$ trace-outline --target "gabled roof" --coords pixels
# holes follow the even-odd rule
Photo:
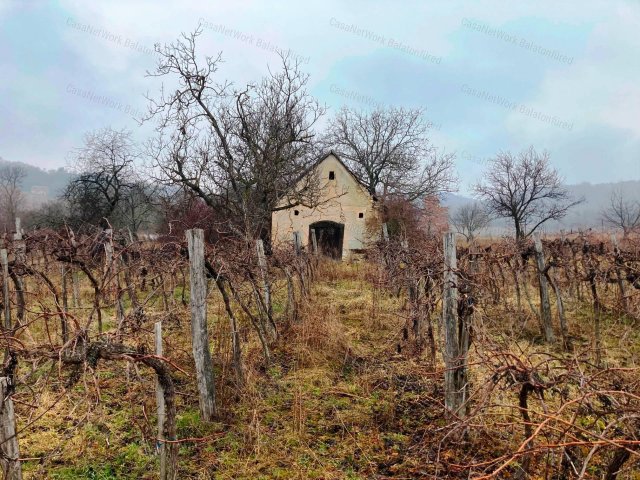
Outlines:
[[[305,173],[304,176],[314,169],[330,156],[333,155],[337,160],[356,182],[359,185],[364,189],[364,191],[376,201],[378,200],[376,196],[370,193],[366,186],[352,171],[345,163],[339,155],[333,150],[328,150],[330,151],[322,155],[316,159],[311,166]]]

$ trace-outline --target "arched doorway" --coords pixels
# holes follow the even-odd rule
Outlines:
[[[342,252],[344,233],[344,224],[342,224],[330,221],[320,221],[311,224],[309,227],[309,236],[308,236],[311,249],[312,235],[312,230],[315,230],[319,253],[335,259],[342,259]]]

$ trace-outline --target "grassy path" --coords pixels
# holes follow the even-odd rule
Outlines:
[[[364,278],[366,272],[357,267],[335,266],[336,271],[314,286],[314,294],[305,309],[300,324],[294,326],[280,352],[279,365],[270,372],[271,378],[260,387],[249,410],[244,412],[248,419],[253,411],[252,424],[247,430],[254,432],[248,458],[243,463],[241,476],[234,465],[239,455],[226,455],[223,468],[236,469],[236,478],[307,478],[330,479],[413,478],[401,472],[416,467],[416,462],[405,454],[407,446],[420,436],[426,421],[428,396],[423,393],[432,388],[417,371],[420,367],[395,355],[393,347],[403,322],[399,302],[395,297],[377,298],[374,311],[371,283]],[[220,472],[220,478],[232,478]]]

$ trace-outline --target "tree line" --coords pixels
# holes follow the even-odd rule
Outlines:
[[[278,67],[256,82],[240,86],[221,76],[222,54],[202,56],[197,48],[201,28],[167,45],[157,45],[158,62],[148,76],[162,79],[161,91],[148,96],[149,110],[143,121],[155,125],[155,135],[141,145],[134,140],[133,132],[106,127],[86,134],[82,145],[73,152],[71,166],[74,176],[58,199],[27,215],[27,225],[53,227],[68,225],[77,230],[87,225],[105,224],[129,230],[134,237],[140,231],[173,231],[176,211],[184,213],[197,224],[183,225],[183,229],[213,222],[226,225],[220,234],[249,239],[260,238],[269,246],[272,212],[282,209],[317,205],[325,180],[317,177],[312,168],[323,153],[333,149],[346,163],[364,187],[384,205],[386,201],[404,201],[418,206],[424,199],[456,190],[455,155],[433,145],[423,110],[390,107],[364,111],[343,107],[321,129],[320,124],[328,109],[309,93],[309,78],[296,60],[282,55]],[[472,188],[477,203],[452,211],[451,224],[470,240],[494,218],[509,218],[517,238],[524,239],[550,220],[561,220],[581,199],[571,198],[558,171],[551,165],[549,153],[530,147],[518,153],[500,152],[490,161],[481,179]],[[24,202],[19,188],[25,173],[18,167],[0,168],[0,198],[5,209],[4,228],[10,232],[19,207]],[[640,202],[615,193],[602,216],[607,223],[628,233],[640,225]]]

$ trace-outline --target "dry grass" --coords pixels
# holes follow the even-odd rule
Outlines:
[[[320,265],[311,295],[301,303],[300,320],[282,328],[272,364],[265,369],[258,342],[246,321],[242,321],[243,351],[248,387],[238,392],[229,366],[228,325],[219,297],[212,293],[209,314],[221,414],[219,421],[209,425],[199,420],[191,357],[188,312],[178,304],[165,325],[165,354],[191,375],[176,372],[179,438],[203,438],[180,445],[180,479],[274,479],[467,478],[465,471],[443,470],[442,464],[490,457],[505,451],[523,435],[515,426],[492,432],[492,444],[479,427],[453,443],[442,441],[451,420],[443,415],[440,362],[434,367],[423,357],[404,357],[394,352],[406,315],[404,298],[375,287],[376,269],[365,263],[350,265],[326,261]],[[51,381],[34,382],[39,407],[34,410],[17,402],[20,429],[42,414],[19,438],[23,457],[43,457],[44,461],[25,461],[25,479],[157,479],[157,459],[153,451],[155,422],[154,377],[147,371],[112,362],[100,365],[94,377],[89,371],[71,392],[62,393],[56,371],[44,372]],[[490,306],[477,313],[476,339],[504,339],[518,355],[535,359],[547,350],[531,341],[537,334],[536,319],[532,319],[520,330],[521,317],[509,317],[501,306]],[[626,319],[608,318],[602,336],[607,338],[608,362],[612,365],[636,366],[640,335]],[[592,330],[589,310],[583,305],[567,305],[571,331],[588,346]],[[160,300],[148,311],[147,332],[136,341],[151,349],[150,322],[164,316]],[[483,385],[491,371],[480,365],[472,370],[471,381],[476,386]],[[497,392],[495,400],[506,405],[517,401],[512,390]],[[276,305],[285,303],[281,280],[276,283]],[[505,417],[511,414],[508,407],[486,413]],[[472,349],[470,363],[481,360],[482,352]],[[31,398],[32,392],[19,391],[16,400]],[[555,408],[554,399],[550,397],[548,407]]]

